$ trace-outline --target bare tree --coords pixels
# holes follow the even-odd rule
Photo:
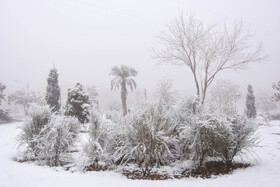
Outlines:
[[[162,62],[166,62],[179,65],[186,65],[191,71],[193,75],[196,87],[197,96],[202,105],[205,101],[207,90],[210,85],[219,72],[230,69],[233,70],[244,69],[250,64],[264,61],[265,57],[261,55],[261,45],[257,46],[259,47],[251,51],[250,44],[252,36],[242,22],[238,24],[235,24],[232,30],[230,30],[225,26],[223,30],[218,29],[217,25],[207,25],[191,16],[186,19],[182,13],[181,15],[168,25],[166,31],[161,34],[158,38],[163,47],[162,49],[153,51],[155,52],[154,57],[158,59]]]
[[[237,85],[228,80],[219,80],[209,89],[210,93],[210,97],[211,101],[212,102],[216,103],[220,110],[227,111],[237,110],[236,109],[236,103],[241,97],[241,93],[239,85]]]
[[[155,99],[159,101],[159,103],[167,104],[168,105],[172,105],[176,103],[176,98],[178,95],[177,91],[175,90],[173,90],[173,80],[169,79],[165,77],[164,77],[160,79],[158,83],[158,86],[154,94]]]
[[[256,104],[258,111],[260,111],[260,114],[267,122],[272,119],[272,116],[273,112],[277,110],[277,106],[276,102],[273,101],[269,95],[269,94],[262,92],[257,95]]]
[[[26,94],[26,92],[23,88],[22,90],[19,90],[8,96],[8,102],[9,104],[13,103],[16,104],[21,105],[23,106],[25,115],[27,115],[29,106],[32,103],[41,103],[42,101],[42,96],[38,93],[36,93],[32,91],[30,93],[28,90]]]

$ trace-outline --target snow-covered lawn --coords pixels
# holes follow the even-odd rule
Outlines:
[[[167,186],[203,186],[212,187],[221,186],[226,187],[233,186],[237,187],[244,186],[251,186],[280,187],[280,121],[272,121],[270,126],[261,126],[259,129],[259,133],[261,138],[260,147],[255,148],[255,153],[259,156],[253,155],[248,155],[248,159],[255,165],[246,169],[241,169],[236,171],[230,175],[219,176],[211,179],[197,179],[193,178],[177,180],[154,181],[140,180],[130,180],[118,173],[112,172],[89,172],[85,173],[77,172],[72,173],[58,168],[52,168],[45,166],[38,166],[28,163],[19,163],[12,160],[17,151],[15,143],[16,136],[20,131],[19,127],[23,124],[21,123],[5,124],[0,124],[0,187],[26,186],[30,187],[34,186],[38,187],[47,186],[63,186],[67,187],[76,186],[82,187],[93,186],[127,186],[131,187],[144,186],[162,187]]]

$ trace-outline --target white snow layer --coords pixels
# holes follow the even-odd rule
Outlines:
[[[280,187],[280,121],[272,121],[269,126],[261,126],[258,131],[261,138],[260,146],[253,149],[258,156],[254,154],[250,154],[245,159],[247,163],[249,161],[255,165],[245,169],[240,169],[229,175],[217,176],[210,179],[193,178],[183,179],[173,179],[161,181],[135,180],[128,179],[120,174],[115,172],[85,172],[87,173],[65,171],[60,168],[53,168],[45,166],[37,166],[31,163],[21,163],[13,161],[13,157],[17,152],[17,148],[15,143],[16,137],[20,131],[21,122],[9,124],[0,124],[0,187],[31,187],[35,186],[46,187],[54,186],[67,187],[78,186],[76,187],[98,186],[102,187],[107,186],[137,187],[140,186],[151,187],[190,186],[205,186],[209,187],[214,186],[233,187],[250,187],[248,186],[257,187]]]

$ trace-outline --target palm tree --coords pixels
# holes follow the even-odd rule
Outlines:
[[[127,87],[128,85],[131,89],[132,92],[136,87],[136,81],[128,77],[135,76],[136,76],[138,72],[134,69],[131,67],[125,65],[121,65],[121,67],[114,66],[111,71],[110,75],[114,76],[114,77],[111,82],[111,90],[115,90],[121,88],[121,96],[123,112],[124,117],[127,113],[127,107],[126,103],[127,95]]]

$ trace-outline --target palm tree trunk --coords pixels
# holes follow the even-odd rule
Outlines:
[[[123,115],[124,117],[127,113],[126,97],[126,93],[125,92],[121,92],[122,105],[123,111]]]
[[[127,100],[126,96],[127,92],[126,91],[126,87],[125,83],[122,83],[122,87],[121,90],[122,88],[121,95],[122,105],[123,111],[123,115],[124,117],[127,113],[127,111],[126,98]]]

